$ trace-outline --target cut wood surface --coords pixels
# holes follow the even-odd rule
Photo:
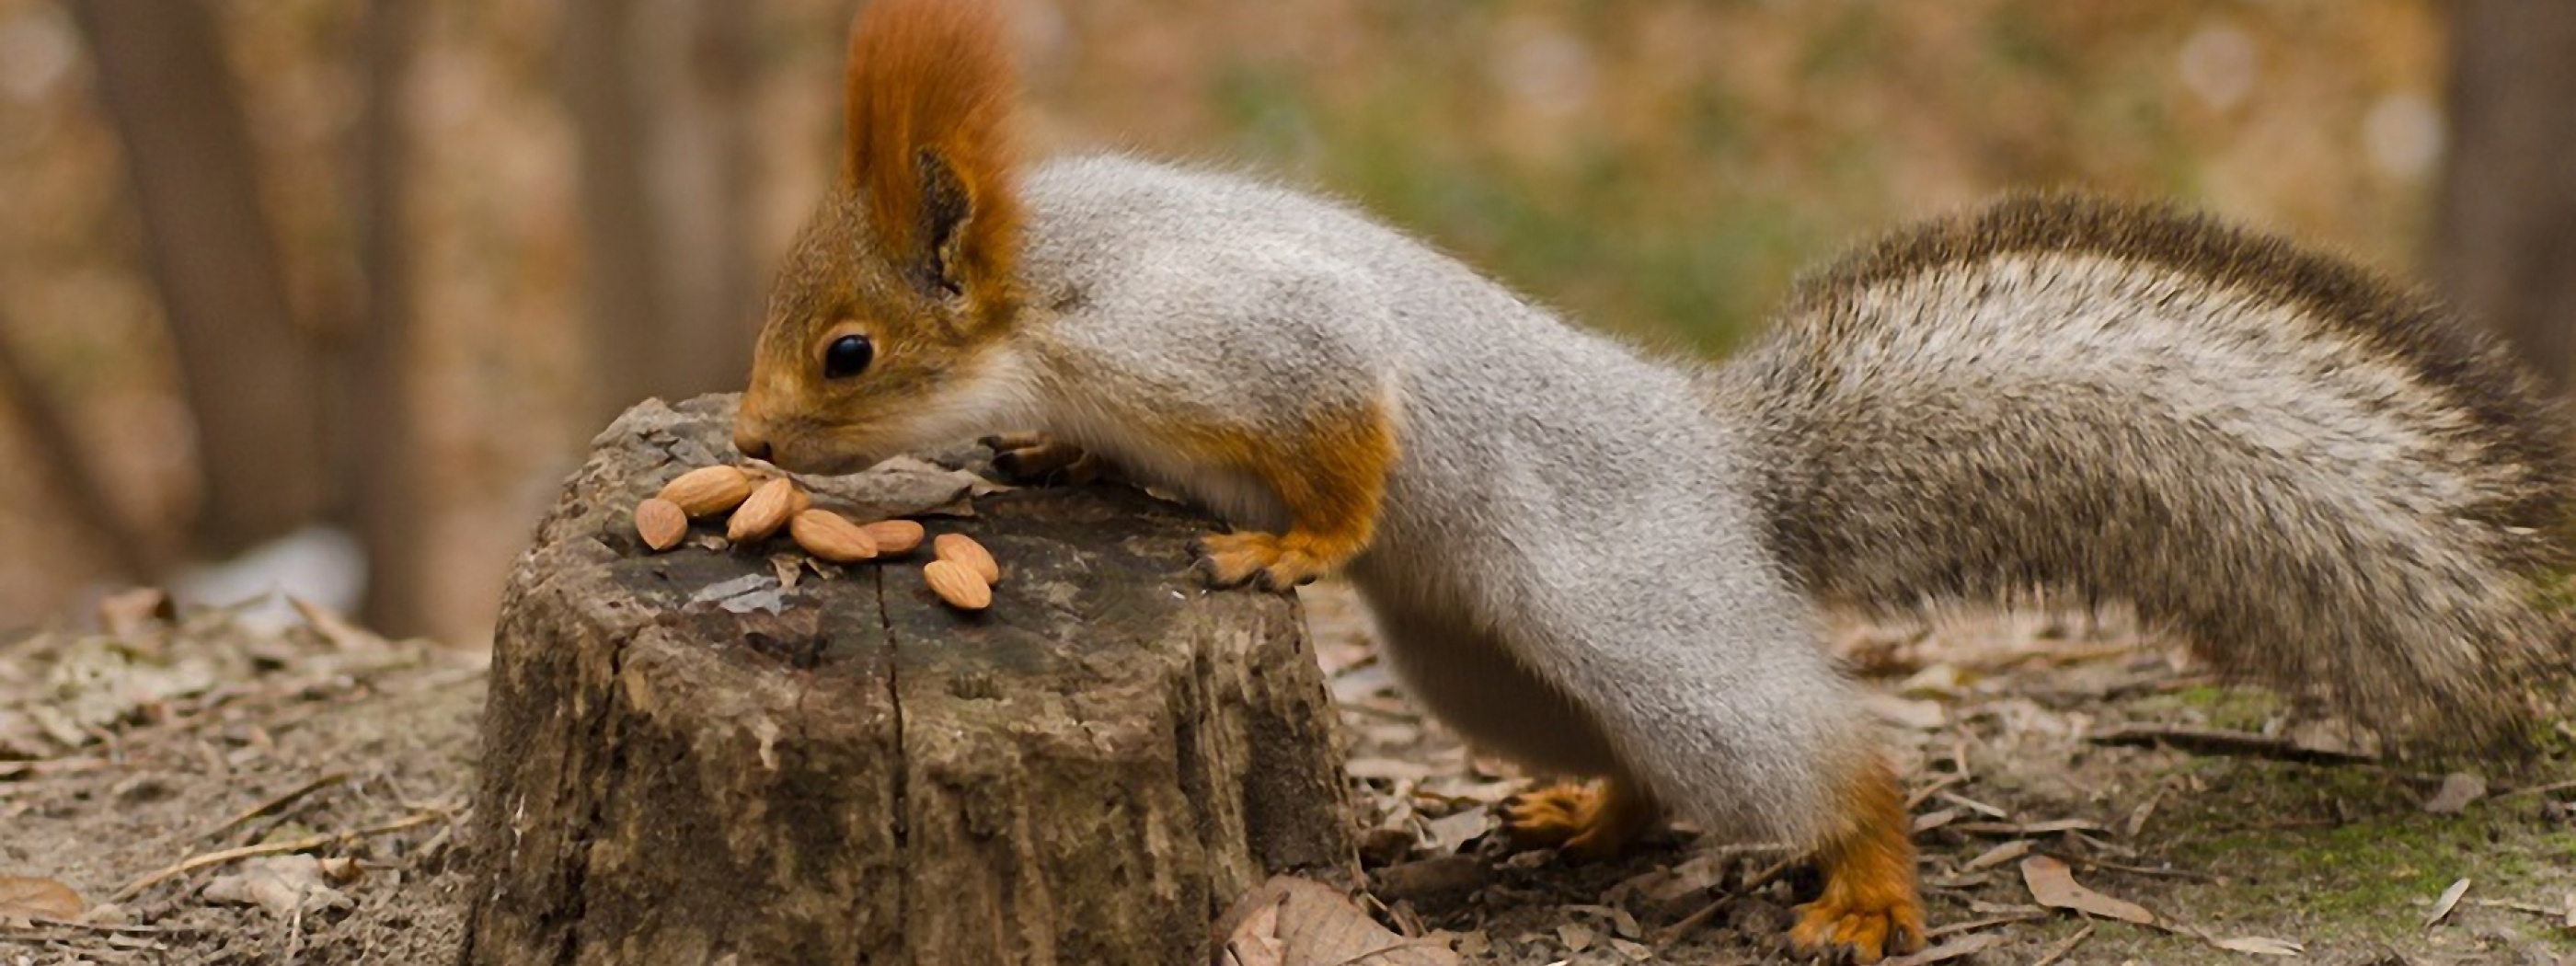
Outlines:
[[[911,482],[811,479],[817,503],[864,519],[897,489],[909,503],[973,516],[925,516],[932,533],[971,533],[1005,569],[990,610],[968,616],[940,605],[921,580],[926,549],[890,563],[805,564],[783,537],[759,549],[713,548],[707,520],[675,551],[646,554],[629,510],[682,470],[728,460],[732,397],[705,397],[672,407],[645,402],[604,433],[513,572],[494,648],[478,838],[485,864],[470,910],[466,963],[864,962],[869,963],[1204,963],[1213,916],[1275,870],[1350,868],[1350,837],[1326,694],[1293,597],[1204,589],[1190,576],[1187,543],[1208,521],[1122,486],[1019,490],[964,499],[965,476],[914,463]]]

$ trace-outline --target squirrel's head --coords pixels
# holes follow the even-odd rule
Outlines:
[[[864,7],[852,32],[847,91],[846,168],[794,245],[776,280],[733,435],[741,452],[799,472],[854,472],[906,449],[996,427],[980,425],[1012,390],[1009,337],[1017,314],[1014,272],[1019,216],[1004,125],[1014,89],[1002,18],[988,3],[951,0],[877,0]]]

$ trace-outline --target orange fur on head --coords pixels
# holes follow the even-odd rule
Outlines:
[[[863,199],[870,225],[889,252],[913,265],[942,265],[959,280],[987,318],[1005,311],[1021,213],[1015,190],[1007,123],[1017,83],[1005,16],[990,0],[870,0],[855,20],[850,41],[846,109],[849,178]],[[969,217],[950,239],[934,239],[925,175],[931,163],[944,165],[963,191]]]

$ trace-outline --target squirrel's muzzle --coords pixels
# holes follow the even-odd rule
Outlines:
[[[769,460],[773,453],[772,435],[766,423],[752,407],[747,397],[745,403],[734,422],[732,437],[735,447],[745,456],[752,459]]]

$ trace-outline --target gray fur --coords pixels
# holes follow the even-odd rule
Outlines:
[[[2566,621],[2550,605],[2567,558],[2570,492],[2563,424],[2493,344],[2431,303],[2345,264],[2173,211],[2063,197],[2012,199],[1969,217],[1903,232],[1832,267],[1797,295],[1770,335],[1719,374],[1719,399],[1761,437],[1774,542],[1822,601],[1879,612],[1944,602],[2009,602],[2036,594],[2082,602],[2121,601],[2222,669],[2333,703],[2349,716],[2430,751],[2505,748],[2528,736],[2530,697],[2562,690],[2570,661]]]
[[[2130,599],[2224,664],[2393,710],[2398,723],[2493,720],[2469,708],[2553,636],[2527,603],[2533,583],[2507,561],[2559,536],[2479,516],[2505,493],[2559,482],[2487,444],[2498,432],[2388,347],[2319,321],[2314,307],[2121,251],[2014,251],[1846,267],[1803,293],[1769,339],[1720,372],[1660,359],[1565,323],[1441,254],[1338,205],[1237,177],[1103,157],[1050,162],[1029,175],[1023,329],[969,411],[996,429],[1035,425],[1205,501],[1242,526],[1278,528],[1278,503],[1246,476],[1177,461],[1132,428],[1185,412],[1196,424],[1287,434],[1314,407],[1375,399],[1396,403],[1401,451],[1373,546],[1347,569],[1380,619],[1390,662],[1437,714],[1483,745],[1553,771],[1625,774],[1700,823],[1770,840],[1812,843],[1836,820],[1842,783],[1871,751],[1869,728],[1817,641],[1818,604],[1889,612],[1956,598],[2005,603],[2034,588]]]

